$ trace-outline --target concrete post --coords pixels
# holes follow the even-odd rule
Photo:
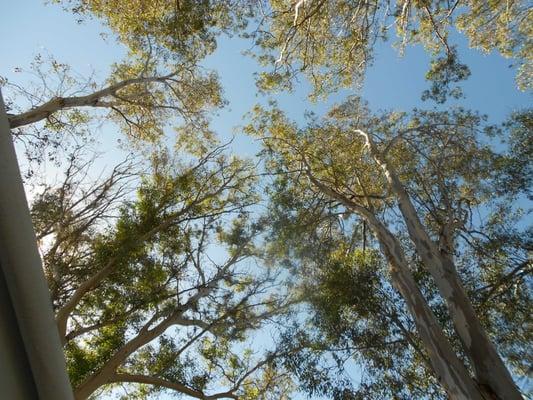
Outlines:
[[[8,399],[35,399],[35,390],[40,400],[73,400],[73,394],[66,371],[64,357],[53,313],[48,289],[44,275],[29,211],[3,100],[0,92],[0,265],[3,275],[0,280],[1,300],[5,299],[11,303],[3,305],[0,309],[2,315],[0,321],[0,349],[2,364],[2,383],[0,390],[0,397]],[[23,346],[23,348],[6,348],[6,346]]]

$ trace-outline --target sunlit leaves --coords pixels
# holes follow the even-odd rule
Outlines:
[[[505,2],[469,0],[464,10],[457,16],[456,25],[470,40],[470,45],[488,52],[494,49],[504,56],[515,58],[520,65],[517,80],[518,86],[524,90],[532,87],[531,61],[533,14],[530,5],[525,1],[509,1]]]
[[[390,284],[380,244],[357,213],[349,209],[348,202],[363,208],[389,227],[405,249],[413,275],[446,332],[451,332],[449,319],[443,303],[405,234],[406,228],[399,215],[396,199],[390,192],[385,173],[370,155],[358,129],[371,136],[377,149],[398,175],[409,194],[424,225],[442,253],[456,258],[459,270],[489,333],[498,339],[501,353],[523,374],[525,365],[517,360],[525,351],[530,329],[522,327],[523,311],[531,301],[527,288],[530,283],[525,277],[528,270],[527,252],[529,240],[517,240],[520,235],[528,235],[523,214],[512,202],[527,192],[522,184],[527,181],[529,164],[523,157],[530,152],[523,136],[528,131],[528,112],[516,113],[507,124],[498,127],[487,125],[485,117],[461,108],[452,108],[445,112],[414,110],[410,113],[384,112],[374,116],[357,97],[335,107],[324,119],[309,118],[305,127],[299,127],[274,106],[267,110],[258,108],[247,132],[263,139],[265,158],[276,178],[270,188],[270,256],[287,266],[299,277],[295,284],[303,299],[310,301],[313,318],[307,332],[324,350],[313,355],[303,350],[287,362],[309,392],[340,396],[330,385],[334,378],[327,374],[330,357],[337,361],[341,371],[347,359],[355,360],[367,373],[357,388],[345,389],[356,398],[444,398],[434,377],[406,308]],[[492,146],[489,141],[501,135],[515,137],[507,147]],[[516,175],[516,187],[504,188],[512,170]],[[514,330],[513,339],[505,340],[507,329]]]
[[[164,0],[149,2],[138,0],[124,1],[114,0],[110,1],[94,0],[87,1],[69,0],[57,0],[75,13],[82,15],[93,15],[104,20],[106,24],[129,49],[136,55],[141,54],[159,56],[171,63],[176,61],[195,62],[212,52],[216,47],[216,36],[220,31],[231,30],[243,26],[246,22],[242,19],[247,13],[247,8],[235,1],[191,0],[180,1]]]
[[[444,93],[443,83],[449,84],[468,78],[467,69],[455,60],[454,66],[448,65],[455,57],[450,32],[458,28],[469,40],[471,46],[488,52],[495,50],[505,57],[515,59],[519,65],[516,83],[524,90],[531,87],[531,24],[532,13],[527,1],[491,2],[472,0],[464,2],[422,1],[405,0],[394,2],[386,0],[369,1],[351,0],[322,1],[309,0],[300,2],[278,1],[265,2],[265,11],[260,20],[265,27],[254,32],[255,43],[264,51],[257,56],[260,62],[271,67],[271,72],[260,75],[259,88],[264,89],[290,88],[290,81],[301,73],[309,79],[314,90],[311,97],[326,96],[333,90],[345,87],[355,87],[360,84],[368,67],[372,62],[375,47],[381,42],[387,42],[392,31],[396,35],[395,46],[402,51],[407,45],[422,44],[435,60],[427,78],[436,80],[429,94],[437,89],[440,94]],[[456,89],[449,94],[455,97],[458,93]],[[450,72],[444,74],[443,67]],[[439,61],[438,57],[448,61]],[[448,75],[449,81],[443,80]]]
[[[254,243],[261,224],[251,223],[248,210],[257,200],[254,188],[256,180],[253,167],[249,162],[226,154],[226,146],[212,146],[200,155],[178,156],[162,149],[155,152],[136,177],[138,188],[134,195],[113,197],[123,179],[134,171],[120,170],[88,192],[87,199],[79,198],[87,177],[83,162],[75,158],[65,182],[58,190],[47,186],[35,203],[32,212],[39,237],[46,238],[42,244],[45,271],[49,279],[55,309],[61,311],[74,292],[103,271],[110,271],[98,283],[85,291],[70,314],[64,339],[69,372],[75,391],[103,373],[134,374],[161,379],[199,393],[216,391],[221,386],[227,386],[230,394],[244,391],[262,381],[268,365],[255,367],[261,360],[261,353],[247,354],[234,350],[233,346],[246,340],[248,331],[262,328],[266,320],[278,315],[286,299],[266,289],[275,280],[268,271],[246,268],[240,262],[259,255]],[[141,397],[163,390],[164,385],[137,385],[131,395]],[[176,319],[158,334],[144,343],[142,338],[170,317]],[[217,342],[216,350],[224,343],[233,353],[210,354],[209,340]],[[109,376],[106,381],[91,390],[108,390]],[[271,384],[276,387],[279,374],[273,373]]]

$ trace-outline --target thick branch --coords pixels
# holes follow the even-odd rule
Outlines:
[[[113,104],[108,102],[104,102],[103,99],[109,96],[114,96],[119,90],[131,85],[153,82],[162,82],[174,75],[174,73],[168,75],[159,77],[149,77],[128,79],[109,86],[86,96],[64,97],[56,97],[43,104],[25,112],[17,115],[9,115],[8,118],[11,129],[31,124],[47,118],[53,114],[64,109],[80,107],[105,107],[109,108]]]
[[[66,303],[60,308],[56,314],[56,321],[60,337],[64,345],[66,341],[67,322],[71,313],[84,295],[95,287],[113,271],[117,258],[113,257],[108,262],[105,267],[100,270],[80,285]]]
[[[155,326],[151,327],[152,322],[157,321],[157,314],[149,320],[134,338],[129,341],[116,351],[113,355],[98,371],[93,374],[74,390],[77,398],[84,399],[88,397],[98,388],[108,383],[119,367],[130,355],[162,334],[171,326],[180,324],[185,325],[194,325],[199,324],[198,320],[183,318],[184,313],[192,309],[196,308],[199,301],[207,296],[215,290],[219,281],[225,277],[228,269],[234,264],[240,260],[237,254],[228,260],[225,264],[210,281],[207,285],[200,287],[194,295],[190,297],[186,303],[175,310]]]

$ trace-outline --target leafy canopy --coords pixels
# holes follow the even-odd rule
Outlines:
[[[339,398],[445,398],[432,372],[427,356],[405,304],[390,282],[389,271],[379,243],[363,220],[335,198],[327,195],[310,180],[308,172],[323,185],[367,209],[399,238],[417,283],[459,355],[464,357],[442,299],[407,235],[405,225],[383,173],[375,164],[356,129],[364,130],[374,138],[407,189],[422,221],[441,250],[454,258],[461,278],[485,327],[517,377],[526,377],[529,366],[528,344],[531,340],[531,331],[526,323],[531,302],[528,253],[531,249],[530,229],[527,225],[527,212],[514,205],[518,200],[530,196],[531,161],[523,159],[524,143],[512,139],[505,147],[488,144],[498,138],[517,138],[529,131],[530,110],[518,112],[500,127],[487,125],[481,115],[459,108],[444,112],[415,110],[410,113],[389,112],[376,115],[357,97],[332,109],[325,120],[310,119],[304,128],[300,128],[275,107],[268,109],[257,108],[247,132],[262,139],[267,167],[277,176],[268,193],[270,200],[270,257],[288,266],[299,279],[296,283],[303,297],[310,301],[312,311],[308,326],[292,340],[312,343],[316,351],[302,351],[287,362],[311,393],[320,393]],[[353,360],[365,371],[357,388],[347,383],[344,391],[329,383],[333,378],[326,367],[331,356],[337,362],[331,367],[345,372],[347,360]]]

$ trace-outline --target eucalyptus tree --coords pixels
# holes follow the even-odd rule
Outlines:
[[[79,398],[85,398],[125,383],[134,383],[138,398],[165,388],[195,398],[287,398],[292,382],[276,361],[281,352],[309,386],[321,378],[304,373],[292,348],[255,357],[235,344],[287,306],[269,288],[277,278],[244,266],[260,254],[253,241],[260,227],[248,220],[249,206],[256,202],[254,173],[248,163],[223,155],[222,149],[199,145],[202,138],[211,139],[208,111],[224,104],[216,75],[202,71],[201,60],[215,49],[218,34],[238,32],[253,36],[263,50],[259,60],[275,65],[275,73],[263,75],[262,89],[288,84],[300,69],[311,79],[317,96],[359,81],[372,57],[372,47],[395,25],[402,45],[421,42],[436,55],[429,76],[435,84],[424,96],[440,101],[461,93],[448,85],[468,76],[447,36],[451,27],[461,28],[476,46],[517,58],[521,64],[519,83],[530,88],[530,13],[524,2],[365,1],[164,1],[58,1],[81,17],[98,17],[129,50],[127,58],[113,66],[110,78],[97,84],[92,78],[72,76],[70,67],[52,60],[49,65],[58,85],[49,85],[40,59],[36,65],[44,84],[33,89],[8,81],[2,82],[28,101],[23,105],[15,98],[10,104],[10,122],[16,136],[29,139],[29,146],[61,145],[68,131],[76,138],[93,132],[79,127],[101,117],[115,122],[139,148],[164,137],[165,128],[177,122],[197,154],[175,158],[164,152],[156,153],[148,172],[134,174],[130,166],[120,165],[106,180],[88,188],[80,181],[85,169],[74,156],[60,188],[49,187],[35,199],[32,210],[73,385]],[[375,117],[355,100],[335,110],[331,119],[300,131],[277,111],[262,114],[253,130],[265,139],[273,171],[280,173],[273,196],[274,230],[280,238],[272,249],[288,252],[308,268],[305,284],[315,309],[319,328],[325,329],[332,343],[341,338],[375,369],[363,395],[441,395],[437,383],[453,398],[519,398],[518,390],[489,337],[497,338],[498,350],[519,375],[527,368],[525,344],[532,337],[527,325],[519,325],[520,319],[529,321],[527,242],[516,229],[513,202],[530,185],[529,147],[523,143],[531,129],[530,113],[518,114],[505,128],[514,133],[513,154],[500,154],[478,142],[479,117],[461,110],[450,113],[416,112],[409,118],[400,112]],[[141,181],[135,197],[126,195],[129,183]],[[251,18],[260,18],[257,31],[245,30]],[[349,390],[335,393],[350,399]],[[220,259],[213,259],[213,249],[220,251]],[[309,345],[300,354],[314,352]]]
[[[291,379],[274,364],[279,352],[251,342],[249,334],[273,323],[285,313],[291,300],[274,289],[277,278],[275,271],[257,266],[261,254],[255,243],[261,228],[249,215],[251,206],[257,202],[255,171],[250,163],[228,155],[225,146],[219,146],[209,128],[209,112],[224,104],[216,74],[205,73],[199,62],[215,48],[218,33],[238,23],[224,2],[166,2],[166,9],[161,2],[81,2],[72,4],[76,14],[100,17],[129,51],[125,60],[112,66],[111,76],[104,82],[75,74],[70,66],[38,56],[32,68],[39,82],[26,87],[5,79],[1,83],[9,89],[9,119],[14,135],[25,143],[28,155],[39,162],[44,150],[52,158],[61,158],[60,150],[70,138],[76,147],[93,137],[94,122],[110,121],[121,127],[134,158],[117,166],[108,177],[90,184],[91,167],[76,150],[68,159],[63,182],[59,186],[45,185],[43,191],[36,194],[31,208],[53,303],[59,335],[65,347],[68,369],[76,398],[94,397],[123,386],[129,398],[144,398],[165,389],[183,397],[203,399],[284,399],[293,390]],[[167,128],[173,124],[179,133],[177,147],[168,151],[161,149]],[[141,161],[153,145],[151,165]]]
[[[395,29],[398,37],[397,45],[402,48],[409,44],[422,43],[433,55],[432,67],[427,76],[433,83],[423,96],[443,103],[448,96],[461,96],[461,89],[450,85],[469,76],[468,66],[461,63],[450,38],[450,30],[457,29],[466,35],[472,46],[487,51],[498,50],[503,56],[512,58],[520,65],[517,79],[520,87],[526,89],[531,87],[531,38],[532,14],[526,1],[490,2],[471,0],[445,1],[379,1],[341,0],[337,1],[305,0],[291,1],[201,0],[143,2],[139,1],[55,0],[81,18],[97,18],[110,29],[114,38],[129,50],[125,60],[114,65],[110,77],[101,83],[87,77],[73,79],[64,63],[52,62],[53,72],[58,73],[59,87],[45,84],[35,90],[29,90],[14,83],[8,87],[27,98],[26,109],[16,102],[9,118],[12,128],[20,128],[39,121],[45,121],[45,127],[54,131],[67,131],[71,121],[89,117],[86,111],[96,108],[120,125],[129,137],[154,139],[161,136],[164,128],[178,117],[199,132],[207,131],[208,110],[224,105],[216,75],[204,72],[200,65],[201,60],[214,51],[220,35],[236,33],[253,38],[259,52],[255,54],[262,63],[274,66],[274,71],[261,74],[260,88],[268,90],[281,85],[289,86],[298,73],[303,72],[313,85],[315,95],[327,96],[332,90],[360,83],[371,61],[375,45]]]
[[[252,1],[246,0],[141,2],[137,1],[57,0],[81,19],[97,18],[110,29],[114,38],[128,49],[127,58],[113,66],[110,76],[103,81],[73,75],[67,65],[52,60],[50,73],[57,75],[58,85],[50,84],[46,79],[36,88],[20,87],[17,82],[3,81],[13,95],[20,95],[27,100],[23,106],[20,100],[8,102],[12,107],[10,118],[11,126],[19,136],[43,146],[62,143],[66,132],[74,132],[71,126],[96,116],[105,117],[119,124],[129,138],[153,140],[162,136],[165,127],[174,124],[177,118],[200,133],[208,134],[209,111],[222,106],[224,102],[216,75],[203,70],[200,64],[204,57],[214,51],[220,35],[235,33],[252,37],[260,50],[257,56],[261,62],[274,66],[274,72],[261,73],[260,88],[271,89],[280,85],[290,85],[294,76],[302,71],[315,87],[314,95],[328,95],[332,90],[360,83],[367,66],[371,64],[374,47],[379,40],[385,40],[391,30],[396,29],[400,49],[408,44],[421,43],[435,56],[427,76],[433,83],[423,96],[442,102],[449,96],[461,96],[461,89],[450,85],[469,76],[468,66],[461,64],[454,46],[450,43],[449,32],[454,28],[464,32],[473,46],[487,51],[498,50],[502,55],[513,58],[520,64],[518,80],[523,89],[531,87],[531,45],[530,41],[531,13],[525,1],[498,2],[466,1],[358,1]],[[48,71],[40,71],[40,78],[48,78]]]
[[[9,121],[15,135],[27,143],[29,149],[60,147],[69,138],[80,139],[83,131],[90,138],[93,134],[92,129],[82,130],[83,125],[95,120],[113,121],[132,141],[156,140],[162,137],[166,128],[178,125],[182,128],[194,129],[198,135],[210,135],[208,124],[213,111],[225,105],[217,74],[200,66],[201,61],[215,50],[218,37],[224,32],[234,32],[244,25],[245,7],[237,7],[233,1],[178,1],[139,2],[135,1],[58,1],[81,19],[98,18],[111,33],[111,38],[128,50],[126,57],[111,66],[109,75],[103,79],[75,73],[77,67],[62,63],[51,57],[37,56],[30,71],[37,79],[37,83],[22,85],[13,78],[0,80],[7,98]]]
[[[502,133],[494,127],[482,130],[482,117],[459,108],[448,112],[422,111],[373,115],[359,99],[354,98],[335,108],[324,122],[313,121],[304,129],[300,129],[275,108],[268,110],[257,109],[256,119],[248,128],[249,132],[263,139],[270,168],[279,176],[272,195],[279,221],[273,225],[288,253],[305,265],[318,265],[315,275],[304,269],[306,276],[326,289],[322,294],[315,286],[312,297],[335,314],[326,317],[336,321],[346,319],[337,329],[373,329],[377,347],[385,341],[395,352],[397,339],[412,352],[408,359],[422,369],[407,380],[411,383],[430,371],[450,398],[465,399],[495,398],[500,399],[522,398],[501,356],[520,374],[525,375],[528,367],[522,358],[531,339],[527,310],[531,305],[529,286],[531,240],[527,232],[520,232],[518,200],[528,195],[531,181],[531,161],[523,159],[524,150],[530,154],[531,147],[513,139],[508,153],[499,153],[482,141],[482,136]],[[525,111],[514,116],[503,135],[518,138],[531,133],[531,112]],[[412,328],[406,328],[406,309],[416,328],[418,340],[413,340]],[[385,275],[404,301],[400,309],[390,285],[385,283]],[[383,363],[377,369],[391,368],[401,377],[402,367]],[[372,237],[369,242],[355,226],[360,222]],[[492,296],[513,299],[506,305],[502,304]],[[388,361],[400,362],[400,357],[389,354]],[[348,314],[340,313],[343,300]],[[378,251],[381,256],[380,263],[374,260]],[[339,229],[339,217],[345,229]],[[499,354],[494,343],[500,344]]]
[[[409,44],[422,44],[432,55],[432,65],[427,77],[434,82],[424,96],[443,102],[447,96],[460,96],[460,89],[450,87],[450,83],[464,79],[469,75],[468,67],[460,62],[450,34],[455,28],[468,38],[470,46],[488,52],[495,50],[506,57],[515,59],[518,65],[517,82],[522,89],[532,88],[531,40],[532,13],[528,1],[493,1],[463,0],[451,1],[433,0],[422,1],[408,0],[395,1],[385,0],[309,0],[287,1],[262,1],[258,15],[259,27],[250,33],[261,50],[257,55],[258,60],[273,67],[273,71],[262,73],[260,87],[266,90],[281,86],[290,87],[293,78],[300,73],[304,74],[314,87],[313,96],[326,96],[334,89],[353,86],[361,82],[367,68],[372,62],[375,47],[378,43],[388,41],[390,36],[397,35],[394,43],[401,51]]]
[[[291,380],[273,362],[279,355],[276,349],[254,346],[248,342],[250,332],[259,330],[285,313],[290,300],[272,287],[278,279],[274,269],[260,268],[257,262],[260,252],[254,243],[261,227],[250,218],[250,206],[256,202],[254,170],[248,162],[225,155],[225,146],[217,146],[196,155],[176,157],[161,150],[153,154],[150,167],[144,166],[143,171],[128,162],[121,163],[104,179],[93,184],[87,178],[88,162],[82,162],[80,154],[72,156],[61,185],[47,186],[35,197],[31,209],[52,298],[59,333],[65,347],[68,369],[76,398],[82,399],[97,396],[120,385],[127,388],[127,398],[141,398],[165,390],[190,398],[207,399],[284,399],[292,389]]]

